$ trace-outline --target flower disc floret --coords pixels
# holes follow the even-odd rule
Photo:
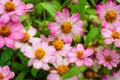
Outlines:
[[[0,35],[4,37],[5,37],[9,36],[11,31],[9,27],[4,25],[5,26],[1,26],[0,29]]]
[[[24,37],[21,41],[21,42],[25,43],[29,41],[30,37],[30,35],[26,32],[25,34],[24,32]]]
[[[40,48],[36,49],[35,53],[35,57],[38,59],[42,59],[45,55],[45,53],[44,49]]]
[[[15,4],[12,2],[5,2],[4,5],[5,10],[8,12],[14,11],[15,7]]]
[[[57,70],[60,75],[62,75],[66,73],[69,69],[66,65],[62,65],[58,66],[58,69]]]

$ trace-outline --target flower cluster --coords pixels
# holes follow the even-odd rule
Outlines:
[[[40,28],[35,28],[30,25],[27,30],[20,21],[20,17],[24,15],[28,12],[32,12],[33,4],[26,4],[20,0],[0,0],[0,49],[1,49],[5,47],[16,50],[17,53],[19,49],[22,54],[23,52],[22,57],[26,58],[27,66],[26,64],[23,66],[31,67],[35,69],[36,70],[42,70],[47,71],[49,72],[46,78],[46,80],[79,80],[80,76],[85,77],[89,79],[95,79],[95,76],[99,77],[99,76],[103,78],[102,80],[119,80],[120,69],[117,73],[114,72],[111,74],[112,76],[106,74],[102,76],[98,74],[100,74],[104,71],[98,72],[99,71],[103,69],[112,71],[115,68],[119,68],[120,60],[120,56],[119,52],[120,44],[120,5],[116,3],[116,0],[112,1],[113,0],[107,0],[107,2],[105,3],[101,3],[96,6],[97,13],[99,18],[101,22],[101,24],[97,24],[98,18],[96,22],[94,19],[94,26],[98,25],[103,27],[102,28],[99,32],[103,35],[100,35],[102,39],[105,38],[104,42],[101,41],[96,38],[97,37],[96,35],[94,39],[98,40],[98,43],[92,41],[94,40],[89,38],[93,38],[94,34],[93,34],[89,36],[89,34],[94,32],[91,32],[87,34],[87,31],[84,26],[90,24],[86,24],[85,20],[81,19],[81,17],[80,13],[75,13],[71,14],[68,8],[61,9],[63,10],[61,11],[57,11],[55,14],[55,21],[51,22],[48,21],[47,28],[50,32],[51,33],[47,36],[40,32],[40,37],[36,36],[36,35]],[[9,66],[0,66],[0,80],[9,80],[15,77],[15,73],[10,70]],[[85,67],[84,74],[80,74],[79,70],[79,74],[75,73],[73,74],[76,74],[66,79],[62,77],[69,72],[75,65],[80,71],[80,67]],[[79,0],[73,0],[76,6]],[[80,41],[79,39],[75,36],[79,36]],[[43,15],[46,15],[45,11]],[[95,27],[90,27],[90,29]],[[20,56],[22,55],[16,54]],[[7,64],[11,64],[13,63],[9,63]],[[40,23],[41,25],[41,22],[37,22]],[[99,44],[102,43],[103,45]],[[86,27],[89,28],[89,26]]]
[[[32,11],[34,10],[30,10],[33,6],[33,4],[26,4],[20,0],[0,0],[0,48],[4,48],[2,47],[7,46],[9,48],[15,48],[15,46],[17,46],[16,48],[18,47],[16,42],[23,42],[28,41],[24,39],[29,38],[26,35],[26,33],[23,33],[22,30],[24,28],[22,23],[20,21],[20,17],[24,15],[28,12]],[[8,80],[12,79],[15,75],[15,73],[11,71],[10,70],[9,66],[5,66],[1,67],[0,65],[0,80]],[[31,37],[31,36],[35,35],[29,31],[31,34],[30,39]]]

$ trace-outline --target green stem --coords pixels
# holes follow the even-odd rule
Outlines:
[[[44,8],[43,15],[44,19],[44,23],[46,26],[46,12]],[[44,0],[44,4],[46,1],[47,0]]]
[[[62,9],[68,6],[72,1],[73,0],[66,0],[63,4],[60,9]]]

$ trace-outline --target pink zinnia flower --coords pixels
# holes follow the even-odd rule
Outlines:
[[[96,6],[97,11],[99,19],[101,20],[103,28],[104,27],[106,27],[112,29],[114,27],[119,27],[120,25],[120,12],[119,8],[120,10],[120,5],[115,5],[117,4],[116,1],[117,0],[113,0],[113,3],[112,0],[107,0],[107,3],[106,4],[102,3]]]
[[[28,9],[32,8],[34,6],[31,4],[27,4],[27,5],[20,0],[0,0],[0,12],[1,16],[0,21],[4,23],[9,22],[7,21],[11,20],[15,22],[18,22],[20,18],[20,16],[24,15],[27,11],[27,10],[30,11]]]
[[[24,50],[24,56],[29,57],[27,58],[31,58],[30,59],[28,63],[28,66],[32,66],[32,64],[35,69],[40,69],[41,68],[45,70],[48,70],[49,68],[48,62],[49,64],[51,61],[52,58],[53,60],[56,51],[53,46],[49,46],[47,42],[42,41],[41,43],[39,42],[33,43],[33,46],[26,46]]]
[[[56,54],[59,54],[65,57],[66,55],[67,57],[67,53],[70,51],[71,47],[70,44],[67,44],[65,43],[61,40],[57,38],[57,39],[52,36],[48,36],[48,38],[46,37],[42,34],[40,37],[43,41],[48,41],[46,42],[50,43],[50,45],[54,46],[56,50]]]
[[[66,43],[71,43],[72,42],[72,38],[76,35],[79,34],[83,34],[84,33],[84,29],[83,31],[82,26],[84,25],[83,21],[80,20],[80,14],[77,13],[73,14],[70,18],[70,15],[68,9],[65,8],[65,10],[64,8],[62,12],[57,11],[59,12],[56,12],[56,14],[55,18],[56,22],[51,22],[53,23],[48,24],[48,27],[50,30],[51,35],[55,37],[57,36],[58,37]]]
[[[58,54],[57,57],[57,59],[55,63],[53,63],[53,64],[55,68],[56,69],[49,72],[51,73],[47,76],[47,80],[63,80],[60,76],[66,73],[69,69],[68,67],[69,63],[67,58],[63,58],[62,56]],[[76,76],[71,77],[73,78],[65,79],[66,80],[78,80],[78,77]]]
[[[101,33],[105,39],[105,41],[104,39],[105,44],[110,44],[115,43],[113,44],[117,47],[120,47],[120,27],[115,28],[117,29],[112,30],[107,28],[103,28],[101,31]]]
[[[14,48],[15,41],[18,40],[22,39],[24,36],[24,34],[19,31],[23,28],[23,25],[20,23],[14,23],[10,21],[9,23],[4,24],[0,23],[0,48],[1,48],[5,45],[10,48]]]
[[[91,58],[88,57],[91,56],[94,52],[95,51],[91,48],[88,48],[85,50],[83,45],[81,44],[77,44],[76,48],[72,48],[70,52],[68,54],[69,62],[74,63],[78,66],[82,66],[83,65],[88,66],[92,66],[93,64],[93,62]]]
[[[108,49],[110,48],[105,48],[104,50],[100,51],[97,52],[96,57],[98,61],[98,64],[103,64],[103,66],[104,66],[111,70],[113,66],[114,67],[117,67],[117,65],[119,62],[120,55],[114,50]]]
[[[1,67],[0,65],[0,80],[11,80],[15,75],[15,73],[10,70],[9,66],[5,66]]]
[[[23,52],[25,47],[32,44],[32,42],[38,40],[36,41],[40,40],[39,41],[42,39],[38,38],[34,38],[34,37],[36,33],[37,32],[35,28],[31,27],[27,30],[24,28],[23,27],[22,31],[24,34],[24,38],[20,40],[15,42],[15,48],[21,48],[19,49]]]

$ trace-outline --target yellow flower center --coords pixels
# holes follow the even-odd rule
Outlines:
[[[38,59],[42,59],[45,55],[45,53],[44,49],[40,48],[36,49],[35,53],[35,57]]]
[[[30,36],[26,31],[24,34],[24,38],[20,41],[24,43],[28,42],[29,38],[30,40]]]
[[[105,15],[105,17],[106,21],[112,23],[110,22],[114,22],[117,18],[117,13],[113,10],[108,10]]]
[[[112,37],[115,39],[120,39],[120,33],[115,31],[112,33]]]
[[[83,56],[83,52],[81,51],[77,51],[77,56],[80,60]]]
[[[66,65],[62,65],[57,67],[59,68],[57,70],[60,75],[62,75],[66,73],[69,69]]]
[[[15,4],[12,2],[6,2],[4,5],[5,10],[8,12],[14,11],[15,7]]]
[[[9,36],[11,31],[9,27],[7,26],[0,26],[0,35],[4,37],[5,37]]]
[[[72,28],[72,24],[69,22],[65,22],[61,25],[61,29],[63,33],[70,33]]]
[[[56,49],[57,50],[61,50],[63,48],[64,44],[62,40],[55,40],[53,43],[53,44]]]
[[[106,61],[110,62],[112,60],[111,56],[106,56],[105,59]]]
[[[0,74],[0,80],[3,79],[3,76],[4,75]]]

